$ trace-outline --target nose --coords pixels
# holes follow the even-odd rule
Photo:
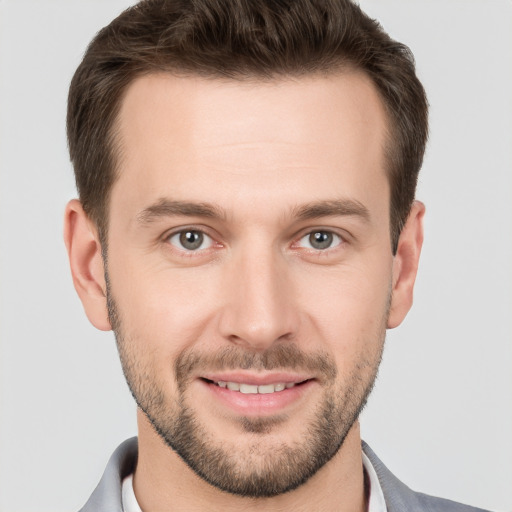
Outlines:
[[[231,265],[226,269],[224,293],[225,293],[222,310],[220,314],[220,327],[221,335],[232,343],[259,351],[264,351],[276,342],[294,339],[299,325],[299,314],[294,295],[293,284],[285,257],[268,251],[248,252],[234,257]]]

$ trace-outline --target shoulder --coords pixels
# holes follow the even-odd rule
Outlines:
[[[415,492],[418,502],[424,507],[420,510],[447,512],[489,512],[482,509],[463,504],[446,499],[435,497],[421,493]]]
[[[370,461],[378,477],[384,496],[388,512],[408,512],[412,511],[419,512],[489,512],[482,509],[473,507],[445,499],[431,496],[421,493],[412,490],[391,473],[375,454],[363,440],[362,445],[362,449]]]

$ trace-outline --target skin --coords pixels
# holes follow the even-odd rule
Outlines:
[[[133,360],[134,380],[148,379],[163,393],[164,405],[173,412],[181,396],[211,440],[239,459],[240,468],[248,458],[258,467],[281,446],[300,445],[328,392],[343,395],[355,374],[366,387],[371,385],[380,360],[385,331],[400,324],[410,308],[423,236],[422,228],[423,204],[415,202],[399,242],[397,254],[392,256],[389,225],[389,192],[384,155],[387,121],[382,103],[371,81],[356,71],[341,74],[264,82],[234,82],[159,74],[137,79],[128,88],[118,120],[122,153],[109,207],[108,262],[110,289],[122,326],[122,346]],[[139,408],[139,459],[134,479],[134,491],[144,512],[163,510],[328,510],[364,511],[365,503],[358,421],[352,423],[341,449],[305,483],[292,491],[269,498],[248,498],[226,493],[204,481],[169,448]],[[243,413],[220,401],[201,380],[205,370],[192,373],[180,395],[174,365],[183,353],[206,355],[229,349],[258,356],[289,343],[307,355],[324,354],[335,364],[335,378],[328,382],[320,372],[309,371],[309,388],[280,411],[250,407]],[[97,230],[74,199],[66,209],[65,236],[75,286],[90,320],[100,330],[112,329],[107,310],[105,272]],[[208,243],[197,251],[185,251],[174,234],[188,227],[208,234]],[[176,213],[172,208],[154,207],[172,201],[211,205],[218,215]],[[258,435],[242,429],[241,416],[254,420],[279,417],[279,422]],[[320,231],[335,234],[331,247],[320,250],[309,246],[309,234]],[[244,379],[272,377],[272,371],[253,368],[241,372]],[[300,216],[313,203],[324,207]]]

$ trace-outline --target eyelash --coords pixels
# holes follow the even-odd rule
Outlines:
[[[215,246],[222,247],[223,245],[217,241],[202,228],[190,226],[172,232],[164,236],[164,241],[172,246],[182,254],[188,257],[203,255]],[[314,254],[320,255],[327,254],[346,244],[347,242],[345,237],[331,229],[314,228],[302,233],[290,247],[297,248],[308,252]],[[308,237],[311,242],[311,237],[317,234],[329,235],[335,244],[321,249],[310,246],[306,247],[300,246],[300,242]],[[188,233],[196,233],[203,237],[201,244],[197,249],[186,249],[181,243],[181,247],[177,246],[180,244],[179,238]],[[204,241],[205,237],[207,239],[208,246],[204,248],[200,248]],[[176,243],[171,242],[177,237]]]

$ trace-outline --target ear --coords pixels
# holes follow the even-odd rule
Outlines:
[[[387,327],[391,329],[396,327],[401,324],[412,305],[413,301],[413,290],[417,272],[420,254],[423,242],[423,219],[425,211],[425,207],[423,203],[415,201],[412,206],[408,219],[400,235],[397,251],[393,261],[392,280],[392,292],[390,312]]]
[[[64,224],[64,239],[68,254],[74,286],[81,300],[88,319],[96,328],[106,331],[112,329],[108,317],[106,294],[106,286],[104,274],[104,267],[99,238],[96,228],[84,211],[80,202],[74,198],[66,205]]]

